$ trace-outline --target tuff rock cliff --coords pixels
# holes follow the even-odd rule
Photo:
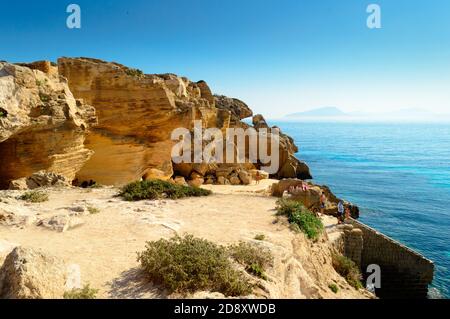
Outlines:
[[[59,77],[56,68],[44,62],[27,66],[21,66],[0,62],[0,188],[7,188],[12,181],[29,176],[38,171],[45,170],[66,176],[69,180],[73,180],[76,174],[92,156],[93,151],[85,147],[84,143],[86,134],[96,122],[95,109],[74,98],[65,80]],[[32,69],[37,66],[47,69],[47,73]]]
[[[250,126],[241,120],[253,116],[252,111],[243,101],[213,94],[206,81],[193,82],[189,79],[171,74],[149,75],[116,63],[86,58],[60,58],[57,65],[42,61],[29,64],[16,65],[5,63],[0,63],[0,158],[3,164],[0,170],[0,188],[7,188],[11,182],[28,177],[38,171],[46,171],[62,175],[68,180],[76,182],[93,181],[109,185],[121,185],[135,180],[153,178],[184,180],[199,186],[204,183],[246,184],[261,164],[172,164],[171,151],[176,142],[171,140],[171,134],[174,129],[182,127],[192,129],[194,121],[200,120],[204,128],[216,127],[224,131],[230,127],[246,128]],[[298,150],[290,137],[280,134],[280,159],[279,171],[272,177],[311,179],[308,167],[293,156]],[[253,117],[253,126],[258,130],[264,127],[271,131],[261,114]]]

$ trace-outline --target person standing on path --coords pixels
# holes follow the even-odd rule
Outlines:
[[[337,209],[338,207],[338,224],[342,224],[343,223],[345,218],[344,213],[344,205],[342,201],[339,201],[338,205]]]

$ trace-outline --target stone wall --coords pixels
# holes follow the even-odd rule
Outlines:
[[[360,229],[349,226],[352,228],[344,230],[344,255],[354,261],[357,265],[361,267],[362,258],[362,254],[364,245],[363,233]]]
[[[434,263],[418,253],[386,236],[362,223],[352,219],[349,223],[355,228],[352,230],[345,230],[345,243],[344,245],[345,255],[360,264],[363,274],[367,271],[367,266],[374,264],[379,265],[381,269],[381,288],[376,290],[376,295],[382,299],[401,298],[426,298],[428,293],[428,285],[432,283],[434,272]],[[360,262],[358,262],[358,256],[360,253]]]

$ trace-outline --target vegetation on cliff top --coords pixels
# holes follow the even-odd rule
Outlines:
[[[122,188],[121,192],[119,195],[128,201],[151,200],[167,198],[171,199],[175,199],[189,197],[209,196],[213,192],[201,188],[188,186],[178,185],[170,182],[158,180],[147,180],[145,181],[140,181],[131,183]]]
[[[310,211],[300,202],[291,200],[284,199],[280,199],[277,203],[277,207],[278,215],[286,216],[291,224],[295,225],[298,229],[306,234],[308,238],[313,240],[317,240],[322,233],[324,228],[322,221],[317,217]]]
[[[66,299],[96,299],[96,296],[99,290],[91,288],[89,284],[87,284],[81,289],[73,289],[69,291],[65,292],[63,298]]]
[[[49,195],[41,191],[29,191],[18,197],[18,199],[33,203],[38,203],[45,202],[49,200]]]
[[[264,249],[252,244],[244,242],[241,242],[237,245],[233,245],[228,248],[230,255],[233,259],[239,263],[244,266],[247,272],[265,280],[267,279],[265,272],[266,268],[273,264],[273,257],[271,253],[266,249]]]
[[[177,292],[181,293],[205,290],[222,293],[226,296],[241,296],[250,294],[252,290],[252,286],[242,273],[235,269],[233,266],[226,248],[215,244],[207,240],[195,238],[190,234],[182,238],[177,236],[169,240],[163,239],[151,242],[147,242],[145,251],[138,253],[138,260],[150,278],[154,283],[159,284],[171,292]]]
[[[129,69],[125,69],[127,70],[125,71],[127,75],[135,77],[140,77],[144,75],[143,71],[138,69],[128,68]]]
[[[349,284],[356,289],[360,289],[364,287],[360,281],[362,277],[359,268],[353,261],[346,257],[342,255],[334,253],[332,256],[332,262],[333,266],[337,273],[344,277]]]

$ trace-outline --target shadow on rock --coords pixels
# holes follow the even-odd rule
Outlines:
[[[110,298],[117,299],[162,299],[167,298],[167,293],[162,288],[151,283],[145,273],[139,268],[137,267],[123,272],[120,276],[109,283],[110,289],[108,293]]]

